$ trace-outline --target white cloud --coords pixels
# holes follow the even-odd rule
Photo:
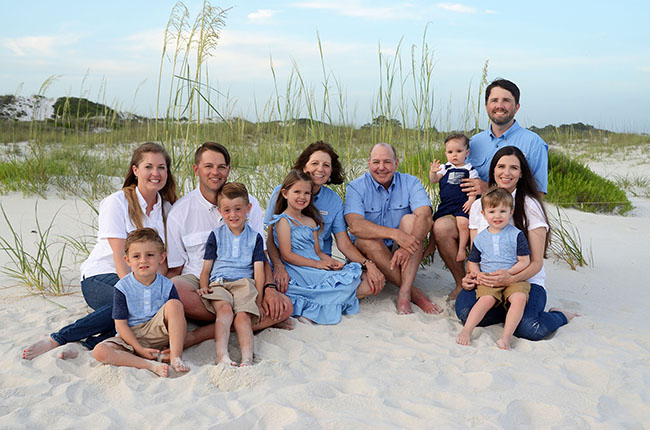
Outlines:
[[[17,56],[32,56],[34,55],[51,57],[59,54],[61,49],[74,44],[81,39],[81,35],[77,34],[66,34],[62,35],[42,36],[29,36],[17,38],[9,38],[2,41],[3,46],[10,50]]]
[[[412,4],[408,3],[398,3],[388,7],[370,7],[364,6],[360,1],[330,1],[326,2],[318,1],[305,1],[292,4],[296,7],[306,9],[330,10],[344,16],[356,17],[374,20],[396,20],[400,19],[415,20],[422,18],[422,11],[415,10]]]
[[[639,69],[641,72],[650,73],[650,66],[642,66],[644,67],[640,67]]]
[[[164,39],[164,29],[153,29],[147,31],[139,32],[129,35],[123,38],[123,42],[127,42],[126,46],[126,50],[133,52],[149,52],[153,51],[158,53],[162,51]]]
[[[458,3],[444,3],[438,3],[437,6],[442,9],[447,11],[459,13],[468,13],[473,14],[478,12],[475,8]]]
[[[247,16],[250,21],[259,22],[266,22],[268,21],[275,15],[276,11],[269,9],[259,9],[255,12],[253,12],[247,15]]]

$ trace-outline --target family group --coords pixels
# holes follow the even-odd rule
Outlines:
[[[429,180],[440,185],[440,204],[435,212],[419,178],[398,171],[399,159],[395,147],[385,143],[374,144],[368,156],[368,172],[348,184],[344,201],[327,185],[344,183],[343,167],[331,144],[319,141],[306,147],[281,185],[274,189],[264,215],[261,206],[242,183],[227,182],[231,167],[230,155],[223,145],[207,141],[196,150],[193,168],[198,180],[197,188],[178,199],[169,155],[161,145],[146,142],[134,151],[122,189],[105,198],[99,205],[97,244],[81,267],[83,297],[93,312],[23,350],[23,359],[30,359],[72,341],[82,341],[99,362],[148,369],[161,376],[190,370],[182,358],[183,349],[212,338],[216,340],[216,362],[235,365],[228,352],[229,333],[234,328],[240,345],[242,367],[253,364],[253,332],[272,326],[291,330],[295,319],[312,324],[337,324],[343,315],[358,313],[359,299],[380,293],[388,282],[398,287],[397,314],[410,314],[413,304],[429,315],[442,312],[414,282],[422,259],[437,249],[456,282],[449,296],[464,327],[457,337],[458,344],[469,345],[474,327],[505,323],[498,347],[509,350],[512,336],[539,341],[571,320],[576,314],[558,309],[547,310],[543,260],[549,241],[549,226],[542,198],[547,191],[548,147],[538,135],[521,127],[514,118],[519,106],[519,88],[508,80],[498,79],[487,86],[485,101],[491,127],[469,139],[462,134],[452,134],[445,139],[446,164],[432,160]],[[332,258],[333,239],[346,262]],[[200,323],[197,328],[187,332],[186,318]],[[58,357],[67,358],[76,353],[64,350]]]

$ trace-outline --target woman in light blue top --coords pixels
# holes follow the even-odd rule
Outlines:
[[[343,217],[343,202],[336,192],[324,185],[343,183],[343,170],[338,157],[330,144],[318,140],[304,149],[294,164],[293,169],[303,172],[310,176],[313,183],[312,198],[315,206],[323,219],[324,224],[319,236],[319,240],[322,251],[331,256],[332,250],[332,234],[336,240],[336,244],[341,253],[351,261],[360,263],[366,270],[363,275],[367,277],[373,293],[379,292],[384,285],[385,279],[383,275],[372,261],[366,258],[352,243],[347,232],[347,226]],[[269,226],[267,245],[267,250],[274,268],[273,273],[279,291],[286,292],[290,277],[285,268],[273,239],[273,228]],[[268,203],[264,219],[265,226],[271,222],[278,194],[281,186],[277,186],[274,190]]]

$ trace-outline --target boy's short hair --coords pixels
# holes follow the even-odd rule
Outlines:
[[[222,197],[225,197],[231,200],[238,198],[242,198],[247,206],[250,203],[248,198],[249,194],[244,184],[237,182],[232,182],[224,185],[218,195],[218,199],[217,204],[220,205]]]
[[[125,253],[128,257],[128,251],[131,245],[135,243],[149,242],[153,242],[157,244],[161,253],[164,252],[165,247],[163,241],[156,230],[151,228],[141,228],[133,231],[128,234],[125,241],[124,250]]]
[[[468,149],[469,147],[469,139],[465,134],[461,133],[456,133],[448,135],[445,139],[444,142],[445,146],[447,144],[446,143],[452,140],[458,140],[462,141],[464,148]]]
[[[510,192],[503,188],[498,187],[494,187],[489,189],[486,193],[482,195],[481,200],[482,209],[493,208],[498,206],[502,204],[512,209],[514,208],[514,200]]]

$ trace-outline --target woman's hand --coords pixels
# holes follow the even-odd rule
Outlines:
[[[481,285],[485,285],[489,287],[501,287],[509,285],[515,282],[512,275],[510,275],[505,269],[501,269],[490,273],[478,273],[478,280]]]
[[[366,273],[369,284],[373,294],[377,294],[381,292],[384,287],[386,282],[385,277],[375,264],[375,263],[367,259],[366,266]]]
[[[463,289],[468,290],[474,290],[478,284],[477,278],[478,274],[476,273],[470,273],[472,272],[468,273],[463,277],[461,281]]]
[[[477,197],[476,196],[484,194],[488,187],[488,183],[483,181],[478,178],[464,178],[461,183],[461,190],[469,196]]]

